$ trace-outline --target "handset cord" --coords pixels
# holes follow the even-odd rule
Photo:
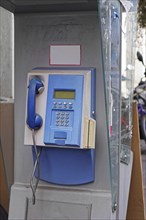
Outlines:
[[[34,149],[36,158],[35,160],[33,169],[30,181],[30,185],[32,192],[32,204],[35,205],[36,199],[36,190],[39,182],[40,176],[40,156],[42,149],[41,147],[40,150],[37,149],[35,137],[35,131],[36,130],[32,129],[32,136]],[[37,172],[38,176],[36,182],[34,183],[35,174],[36,170],[37,167]]]

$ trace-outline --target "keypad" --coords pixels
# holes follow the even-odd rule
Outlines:
[[[67,127],[71,126],[70,123],[70,112],[62,111],[63,112],[57,111],[56,112],[55,122],[56,126],[62,126],[63,128],[63,126]]]
[[[67,101],[55,100],[52,103],[52,114],[53,112],[52,116],[51,125],[57,127],[62,127],[67,128],[72,126],[73,116],[73,108],[74,102],[70,101],[71,100]]]

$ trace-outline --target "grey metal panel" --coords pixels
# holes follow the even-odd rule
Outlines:
[[[19,5],[24,5],[22,6],[27,5],[44,5],[59,4],[63,4],[78,3],[76,4],[80,3],[91,2],[91,0],[66,0],[68,1],[64,0],[40,0],[42,1],[38,0],[8,0],[18,6]]]
[[[13,20],[13,14],[4,9],[0,7],[0,96],[11,98],[12,96],[12,84],[13,62]]]
[[[115,215],[111,213],[111,195],[109,191],[103,192],[94,192],[66,190],[61,189],[59,190],[53,190],[49,188],[45,189],[44,187],[43,189],[39,188],[37,191],[37,199],[36,203],[32,208],[31,199],[31,193],[30,189],[25,187],[17,184],[12,187],[11,194],[10,206],[9,211],[9,220],[20,220],[42,219],[40,220],[50,219],[54,220],[59,219],[67,219],[71,220],[76,219],[82,219],[98,220],[96,219],[103,220],[108,220],[113,219],[111,220],[117,219]],[[73,208],[71,211],[71,206]],[[69,210],[65,209],[69,208]],[[83,211],[83,213],[80,212]]]
[[[39,200],[36,201],[36,205],[33,205],[31,199],[28,200],[28,201],[27,220],[40,220],[50,219],[50,220],[54,219],[58,220],[67,219],[72,219],[76,220],[83,219],[91,219],[91,212],[92,204],[82,204],[77,201],[73,203],[69,202],[64,202]]]
[[[84,11],[97,10],[97,1],[95,0],[78,0],[80,1],[74,0],[67,0],[69,1],[63,0],[21,0],[1,0],[0,3],[0,5],[8,10],[12,11],[13,13],[36,12],[50,12],[75,11]]]
[[[27,73],[33,68],[37,66],[42,66],[44,67],[49,66],[49,44],[81,44],[82,52],[82,66],[92,67],[96,67],[97,72],[96,91],[96,105],[97,109],[96,113],[97,123],[96,148],[96,165],[95,182],[91,184],[75,187],[76,189],[99,190],[110,190],[110,178],[109,163],[108,144],[107,135],[106,118],[105,101],[104,83],[101,60],[101,45],[98,21],[96,13],[77,13],[75,14],[55,14],[51,15],[45,14],[38,14],[16,15],[15,18],[15,88],[15,182],[29,183],[32,167],[32,161],[31,148],[23,145],[24,137],[25,109],[26,95],[26,89]]]

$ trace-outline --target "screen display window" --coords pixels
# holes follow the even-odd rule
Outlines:
[[[54,98],[57,99],[75,99],[75,90],[54,90]]]

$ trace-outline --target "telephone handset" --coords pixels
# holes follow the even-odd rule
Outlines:
[[[37,77],[33,78],[29,81],[28,91],[28,95],[27,110],[27,125],[28,125],[30,129],[38,130],[42,125],[43,121],[41,116],[35,112],[36,100],[36,95],[42,92],[44,88],[44,86],[42,80]]]
[[[44,89],[44,85],[41,79],[37,77],[35,77],[29,80],[28,91],[27,110],[27,120],[26,122],[28,126],[32,131],[32,134],[33,144],[36,160],[35,158],[34,166],[31,177],[30,184],[32,191],[33,196],[32,201],[33,204],[35,204],[35,193],[39,182],[40,172],[40,159],[41,149],[38,151],[36,144],[35,137],[35,131],[41,128],[43,121],[42,117],[38,114],[36,112],[36,95],[41,94]],[[36,171],[37,168],[37,172],[38,178],[37,180],[34,185],[34,174]]]

